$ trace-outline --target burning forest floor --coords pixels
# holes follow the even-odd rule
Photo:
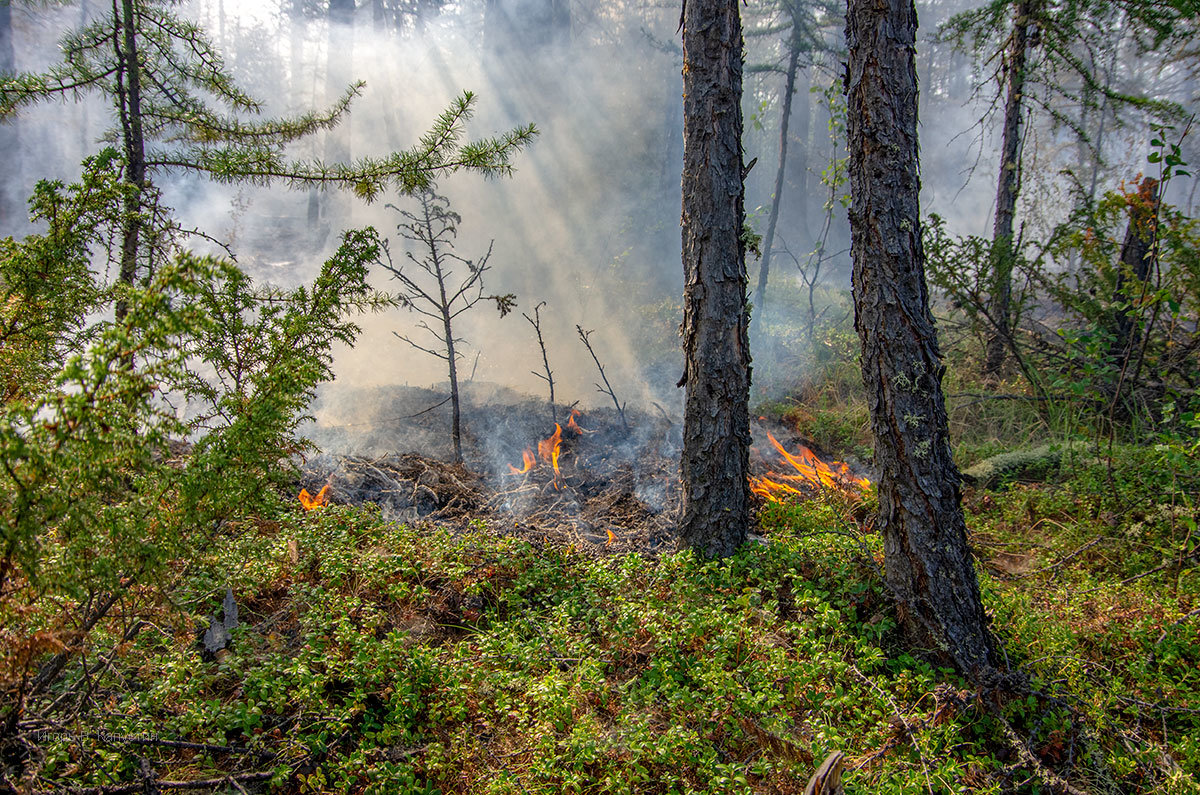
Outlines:
[[[349,415],[318,404],[320,422],[313,434],[328,452],[305,463],[301,484],[306,495],[320,495],[321,504],[378,505],[385,520],[404,522],[426,521],[461,528],[481,521],[507,534],[603,554],[656,554],[674,549],[673,524],[680,500],[678,465],[681,441],[680,424],[661,410],[656,413],[558,407],[553,412],[545,402],[486,387],[464,390],[463,464],[448,463],[449,406],[432,390],[395,387],[342,397],[340,404],[372,407]],[[864,493],[870,483],[839,461],[827,464],[785,426],[760,418],[753,424],[752,489],[763,500],[783,494],[813,498],[827,488],[849,495]]]

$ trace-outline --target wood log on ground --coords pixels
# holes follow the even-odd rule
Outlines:
[[[843,752],[833,750],[813,775],[806,787],[803,795],[844,795],[844,790],[841,779],[845,758]]]

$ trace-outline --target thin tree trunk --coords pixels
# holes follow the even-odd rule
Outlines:
[[[849,167],[855,324],[862,343],[862,370],[868,397],[878,470],[879,528],[884,540],[886,580],[900,603],[900,618],[911,642],[957,664],[967,674],[978,679],[994,668],[995,650],[984,613],[960,501],[959,473],[951,454],[941,380],[944,371],[928,301],[921,236],[919,195],[918,98],[914,52],[917,21],[914,0],[848,0],[846,35],[849,53],[847,78]]]
[[[1016,253],[1014,249],[1014,219],[1021,178],[1021,128],[1031,9],[1030,2],[1022,0],[1016,8],[1016,18],[1007,56],[1007,87],[993,236],[992,265],[993,269],[989,311],[994,327],[987,343],[984,372],[993,375],[998,374],[1005,361],[1011,333],[1011,316],[1012,273]]]
[[[140,61],[137,48],[136,19],[133,0],[123,0],[119,13],[114,1],[113,13],[122,27],[121,36],[114,40],[118,49],[118,59],[121,65],[118,71],[119,110],[125,153],[125,179],[136,188],[126,196],[122,226],[122,250],[119,277],[122,284],[133,286],[137,276],[141,228],[140,212],[143,195],[146,187],[146,170],[140,99]],[[128,307],[124,300],[119,300],[115,309],[117,319],[121,320],[127,315]]]
[[[768,280],[773,245],[781,204],[787,160],[789,125],[796,77],[801,48],[793,35],[791,42],[791,50],[786,74],[780,131],[779,158],[768,225],[762,248],[762,257],[756,290],[754,322],[760,329],[765,308],[765,293]]]
[[[682,254],[685,275],[683,335],[686,392],[682,462],[683,502],[679,531],[682,542],[704,557],[729,556],[746,539],[750,521],[748,480],[750,355],[748,345],[747,278],[743,237],[744,207],[741,142],[742,32],[738,0],[688,0],[683,23],[684,64],[684,165],[683,169]]]

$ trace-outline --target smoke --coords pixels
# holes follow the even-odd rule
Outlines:
[[[679,239],[682,82],[676,32],[678,10],[641,4],[573,4],[572,15],[531,16],[522,4],[464,0],[412,20],[405,35],[377,26],[371,4],[363,4],[351,26],[330,27],[323,2],[306,15],[294,16],[292,2],[187,3],[181,12],[203,24],[246,89],[267,102],[267,115],[325,106],[354,78],[368,83],[340,129],[293,147],[295,157],[362,157],[410,147],[462,90],[478,95],[470,137],[488,136],[533,121],[542,135],[516,158],[513,177],[489,181],[466,173],[448,176],[437,186],[463,218],[455,250],[470,259],[494,246],[486,293],[515,293],[524,312],[544,301],[543,328],[560,403],[599,407],[609,400],[593,387],[599,376],[575,332],[576,325],[595,330],[592,340],[620,399],[643,409],[654,401],[674,415],[682,402],[677,331],[682,280]],[[387,203],[413,209],[413,199],[393,196],[369,205],[343,194],[215,185],[192,174],[155,178],[183,224],[224,242],[254,278],[287,286],[310,279],[335,248],[342,229],[372,225],[389,238],[396,263],[404,261],[403,242],[394,230],[401,217]],[[989,97],[971,99],[969,62],[940,53],[936,63],[927,39],[917,57],[922,76],[923,209],[943,215],[957,233],[988,234],[997,161],[994,125],[976,125]],[[343,418],[369,412],[381,389],[397,385],[445,390],[445,364],[399,341],[395,333],[422,339],[414,314],[401,310],[364,317],[359,344],[336,353],[337,388],[326,393],[325,410]],[[7,195],[25,196],[37,177],[71,178],[112,126],[113,111],[100,100],[33,107],[18,120],[5,174]],[[827,117],[810,88],[838,80],[836,59],[825,71],[807,69],[797,84],[810,113],[805,139],[795,118],[779,232],[801,262],[818,241],[827,189],[820,181],[831,155]],[[521,395],[544,396],[537,339],[518,311],[502,319],[484,304],[457,319],[462,379],[478,391],[489,384]],[[747,119],[758,113],[764,124],[747,126],[745,159],[760,158],[747,183],[746,208],[769,207],[775,172],[780,75],[746,78]],[[45,68],[58,56],[50,42],[87,12],[75,6],[14,12],[14,38],[19,70]],[[835,207],[827,248],[826,285],[849,287],[848,231],[843,210]],[[1065,155],[1048,145],[1057,132],[1038,128],[1042,175],[1055,175]],[[772,279],[795,283],[796,268],[778,257]],[[381,270],[372,281],[382,291],[398,288]],[[0,234],[29,231],[8,217]],[[1108,142],[1114,155],[1137,136]],[[213,250],[212,243],[197,237],[190,246]],[[1056,211],[1069,204],[1052,194]],[[1047,198],[1030,189],[1028,200]]]

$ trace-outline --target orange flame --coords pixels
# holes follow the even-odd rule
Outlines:
[[[571,431],[580,436],[586,434],[595,432],[590,430],[581,428],[576,421],[577,417],[580,416],[579,410],[572,410],[567,426],[567,430]]]
[[[782,496],[791,494],[804,495],[803,491],[790,484],[803,484],[820,488],[840,489],[855,494],[865,491],[870,485],[869,480],[851,474],[848,464],[832,461],[832,466],[823,461],[806,446],[801,445],[798,456],[789,453],[774,436],[768,433],[768,440],[795,472],[786,473],[772,472],[763,477],[751,477],[750,486],[752,492],[765,498],[777,500]]]
[[[522,452],[523,460],[523,466],[520,470],[509,464],[509,469],[512,474],[525,474],[536,465],[536,459],[531,449],[527,448]]]
[[[562,427],[556,422],[556,429],[554,434],[548,438],[538,442],[538,451],[539,455],[543,461],[547,461],[551,463],[556,476],[559,474],[559,470],[558,461],[560,453],[562,436]]]
[[[324,507],[328,502],[328,493],[331,485],[325,484],[315,497],[309,494],[306,489],[302,489],[298,496],[298,498],[304,508],[309,511]]]

